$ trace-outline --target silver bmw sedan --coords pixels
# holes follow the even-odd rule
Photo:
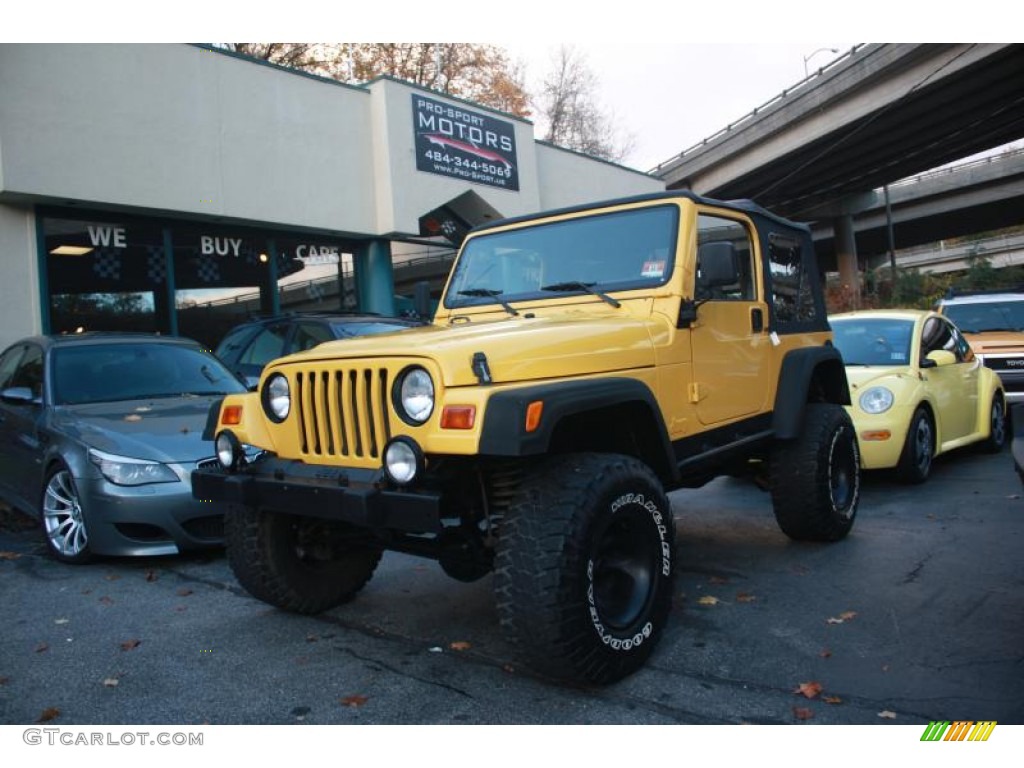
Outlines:
[[[244,392],[245,386],[215,358],[192,340],[143,334],[87,333],[63,336],[39,336],[20,340],[0,354],[0,497],[40,520],[48,550],[60,561],[84,563],[96,555],[157,555],[222,544],[222,511],[191,497],[190,472],[200,464],[213,460],[213,444],[201,438],[211,403],[229,393]]]

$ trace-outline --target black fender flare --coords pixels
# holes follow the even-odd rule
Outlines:
[[[792,349],[784,357],[780,371],[773,413],[772,427],[775,437],[782,439],[795,439],[801,432],[805,405],[810,399],[812,380],[816,380],[822,391],[825,402],[849,406],[851,402],[845,367],[839,350],[829,345]]]
[[[489,398],[481,429],[479,451],[481,455],[502,456],[531,456],[542,455],[548,451],[554,431],[563,418],[611,406],[639,403],[650,412],[655,429],[659,432],[660,446],[651,446],[664,461],[662,469],[666,468],[674,476],[677,470],[671,445],[658,404],[650,388],[638,380],[624,377],[611,377],[534,385],[500,392]],[[533,432],[527,433],[525,429],[527,409],[530,403],[543,400],[543,412],[539,427]]]

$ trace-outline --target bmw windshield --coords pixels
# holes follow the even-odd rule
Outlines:
[[[244,392],[245,388],[231,372],[212,356],[196,348],[176,344],[141,342],[137,343],[93,344],[56,349],[53,353],[53,379],[55,404],[64,405],[152,398],[179,397],[185,395],[218,395]]]
[[[498,303],[514,314],[510,303],[570,294],[595,294],[607,301],[606,292],[654,287],[664,284],[671,276],[678,228],[678,209],[670,204],[565,220],[476,236],[467,241],[455,268],[445,299],[447,309]]]

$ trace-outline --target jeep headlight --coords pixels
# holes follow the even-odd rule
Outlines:
[[[435,394],[432,379],[427,371],[419,367],[411,367],[402,373],[397,381],[397,385],[394,391],[396,410],[399,416],[408,423],[415,426],[425,423],[430,417],[433,411]]]
[[[892,391],[885,387],[879,386],[875,386],[866,390],[860,395],[859,402],[860,408],[865,412],[871,414],[880,414],[885,412],[891,408],[894,401],[894,397]]]
[[[280,373],[275,373],[269,377],[263,389],[262,398],[264,409],[269,418],[275,422],[281,422],[286,419],[290,411],[290,388],[287,377]]]
[[[109,454],[93,449],[89,449],[89,460],[97,466],[104,477],[114,484],[124,486],[135,486],[159,483],[178,482],[179,478],[167,465],[157,462]]]

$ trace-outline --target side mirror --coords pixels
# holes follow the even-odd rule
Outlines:
[[[957,363],[956,354],[947,350],[936,350],[929,353],[926,357],[926,361],[933,363],[933,366],[922,366],[925,367],[939,367],[951,365]]]
[[[3,390],[0,394],[0,398],[5,402],[20,405],[30,404],[38,402],[29,387],[13,387]]]

